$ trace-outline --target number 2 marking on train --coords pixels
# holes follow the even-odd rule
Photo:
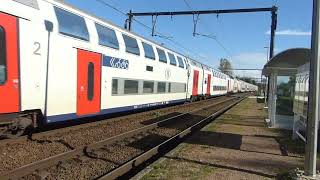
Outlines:
[[[41,44],[38,42],[34,42],[35,49],[33,53],[36,55],[41,55],[40,51],[41,47]]]

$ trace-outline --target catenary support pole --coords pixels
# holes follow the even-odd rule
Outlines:
[[[277,27],[277,7],[274,6],[272,9],[274,9],[271,12],[271,27],[270,38],[269,55],[269,59],[271,59],[274,55],[274,44],[275,34]],[[270,77],[266,78],[268,79],[267,83],[266,87],[267,85],[267,95],[266,99],[269,99],[269,93],[268,93],[270,89]]]
[[[270,47],[269,52],[270,50],[269,56],[270,60],[274,55],[274,45],[275,33],[277,26],[277,7],[273,7],[273,10],[271,12],[272,16],[271,17],[272,21],[271,23],[270,42]]]
[[[313,12],[312,29],[311,52],[310,70],[309,85],[308,109],[307,132],[307,139],[305,153],[305,175],[310,176],[316,176],[316,169],[317,147],[318,124],[319,118],[319,95],[320,67],[319,60],[320,62],[319,49],[319,15],[320,5],[319,0],[313,0]]]

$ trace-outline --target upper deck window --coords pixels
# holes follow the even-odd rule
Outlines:
[[[117,39],[116,34],[114,30],[109,28],[96,23],[96,27],[99,38],[99,44],[105,46],[110,47],[115,49],[119,49],[119,44]]]
[[[184,65],[183,61],[181,57],[177,56],[178,64],[179,62],[179,67],[184,68]]]
[[[4,29],[0,26],[0,85],[4,84],[6,80],[7,77],[6,76],[6,46],[5,33]]]
[[[159,61],[162,62],[167,63],[167,58],[165,53],[164,50],[157,48],[158,55],[159,57]]]
[[[176,59],[174,55],[170,53],[168,53],[168,54],[170,60],[170,64],[176,66],[177,64]]]
[[[123,33],[123,37],[125,44],[126,48],[126,52],[138,55],[140,55],[140,52],[138,44],[136,39],[133,38],[124,34]]]
[[[84,18],[64,10],[56,7],[54,7],[56,15],[59,25],[59,33],[76,38],[84,40],[89,41],[89,35],[88,31]]]
[[[155,59],[155,55],[154,50],[152,46],[144,42],[142,42],[145,54],[145,57],[151,59],[155,60],[153,59]]]

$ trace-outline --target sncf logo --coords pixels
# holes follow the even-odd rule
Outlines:
[[[108,56],[103,56],[103,66],[107,66],[109,67],[121,69],[125,69],[128,70],[129,68],[129,61],[124,59],[117,58]]]

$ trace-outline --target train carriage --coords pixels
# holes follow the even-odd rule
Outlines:
[[[0,123],[4,128],[0,133],[15,135],[20,135],[27,127],[72,120],[78,121],[84,117],[94,116],[178,103],[201,98],[205,95],[210,96],[227,93],[227,77],[221,72],[217,77],[210,68],[196,61],[186,58],[181,54],[99,18],[95,17],[62,2],[53,0],[17,0],[1,2],[0,9]],[[219,91],[214,90],[219,86]]]

